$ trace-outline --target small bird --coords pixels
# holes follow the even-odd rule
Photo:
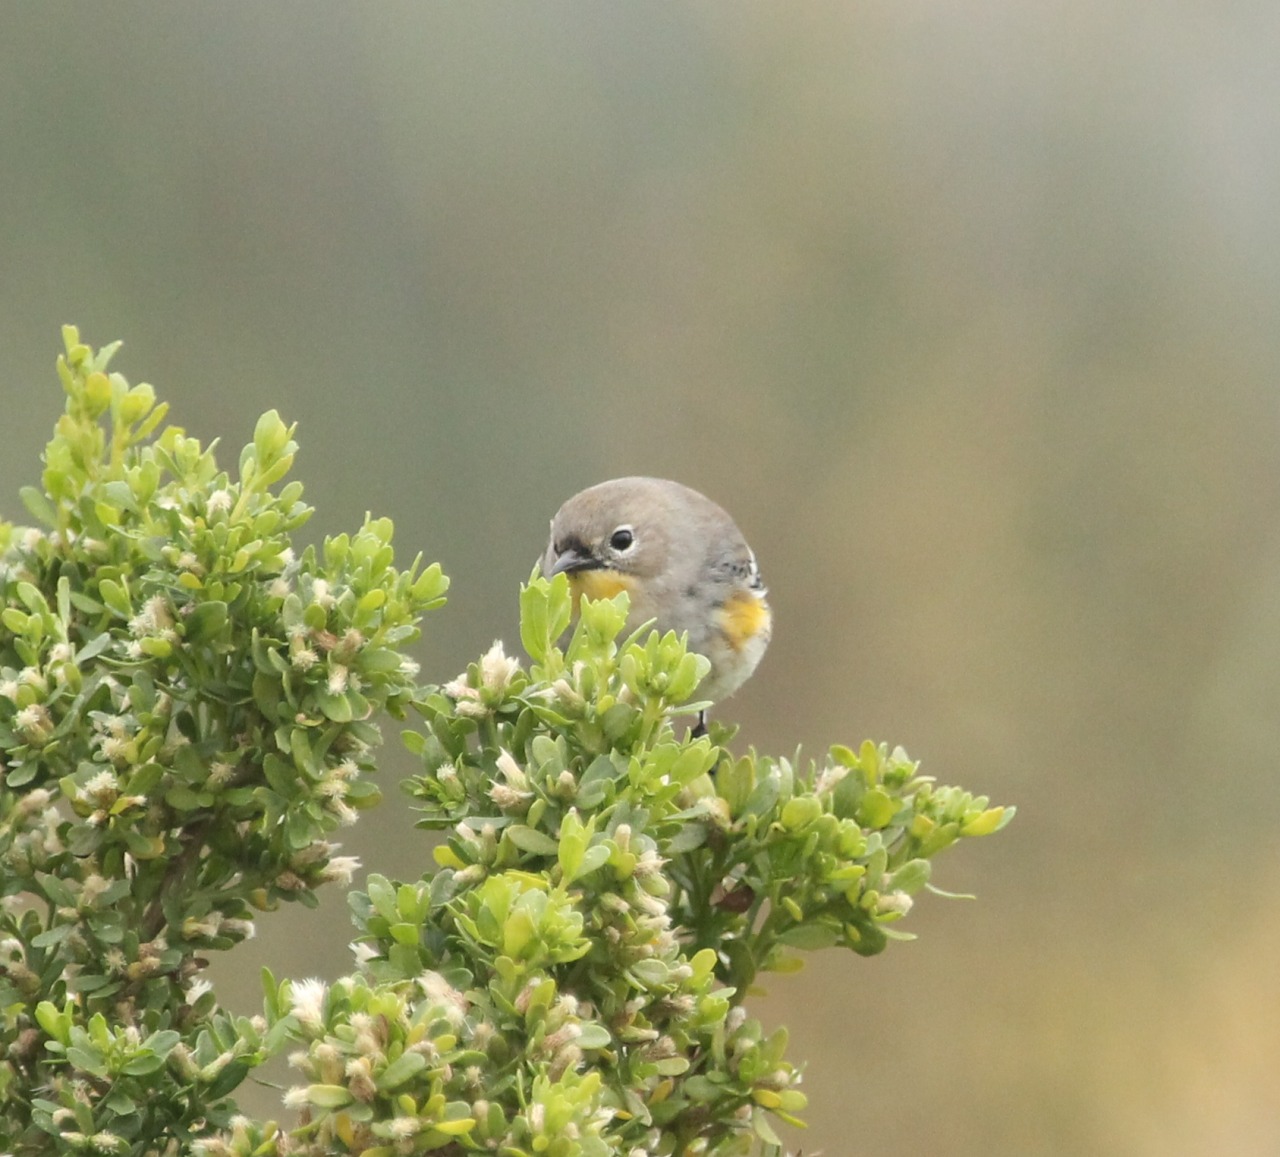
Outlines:
[[[699,688],[699,696],[717,702],[733,693],[754,672],[771,638],[772,618],[757,560],[737,525],[724,509],[698,492],[674,481],[645,477],[628,477],[606,481],[582,491],[566,501],[551,521],[550,540],[539,567],[546,578],[566,573],[576,602],[583,595],[596,600],[627,591],[630,601],[629,623],[635,626],[652,619],[659,631],[687,632],[689,649],[710,659],[711,670]],[[705,710],[691,733],[696,737],[706,733]]]

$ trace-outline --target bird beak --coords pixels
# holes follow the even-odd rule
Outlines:
[[[602,564],[584,548],[575,546],[564,550],[553,562],[545,577],[550,579],[561,573],[570,573],[583,570],[598,569]]]

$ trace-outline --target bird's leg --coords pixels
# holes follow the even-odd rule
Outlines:
[[[696,724],[691,729],[689,733],[689,739],[694,740],[701,738],[707,734],[707,713],[705,709],[698,713]]]

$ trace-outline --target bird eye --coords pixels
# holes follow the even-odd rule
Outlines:
[[[612,534],[609,541],[610,546],[614,551],[624,552],[630,549],[634,542],[634,535],[632,529],[628,526],[620,526]]]

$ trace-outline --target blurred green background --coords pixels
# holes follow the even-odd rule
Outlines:
[[[153,383],[191,433],[222,438],[228,465],[267,407],[297,421],[314,536],[356,527],[367,509],[394,518],[401,555],[440,559],[455,582],[449,607],[429,621],[420,655],[427,677],[448,678],[499,635],[514,645],[515,601],[558,503],[589,482],[636,471],[681,479],[729,505],[761,556],[776,613],[775,643],[755,679],[726,708],[747,743],[778,753],[870,737],[904,745],[931,773],[1020,808],[1006,833],[943,857],[935,881],[978,901],[923,900],[907,924],[922,937],[869,962],[831,950],[756,1004],[809,1062],[810,1130],[793,1140],[808,1154],[1269,1154],[1280,1152],[1280,856],[1275,835],[1280,563],[1280,324],[1280,8],[1262,3],[880,3],[5,4],[0,49],[0,510],[12,518],[62,400],[52,366],[64,320],[95,344],[126,339],[115,368]],[[348,968],[346,904],[335,892],[319,912],[284,911],[216,974],[225,1001],[248,1012],[258,1004],[256,969],[332,977]],[[392,732],[383,774],[388,801],[346,840],[370,868],[408,878],[426,866],[426,844],[394,782],[410,768]]]

